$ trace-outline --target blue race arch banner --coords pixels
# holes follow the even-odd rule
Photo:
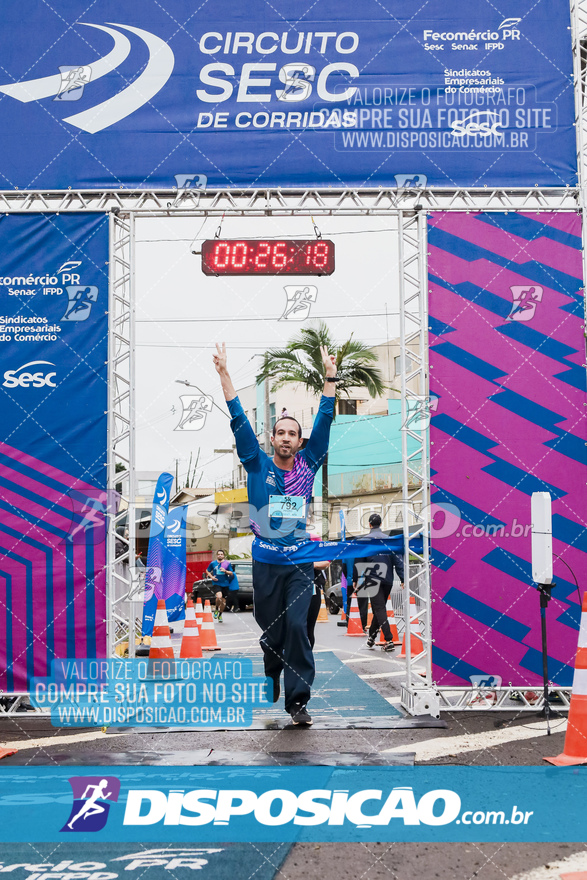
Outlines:
[[[108,283],[108,218],[102,214],[4,215],[0,221],[0,396],[3,404],[0,440],[0,692],[27,691],[32,676],[49,674],[52,658],[106,656],[105,552],[107,431]]]
[[[173,188],[295,186],[563,186],[576,184],[576,150],[569,0],[520,0],[503,11],[487,0],[434,0],[413,5],[401,0],[315,0],[291,0],[283,10],[263,0],[223,0],[195,5],[187,0],[132,0],[128,2],[61,0],[58,16],[50,4],[7,5],[0,37],[0,188]]]

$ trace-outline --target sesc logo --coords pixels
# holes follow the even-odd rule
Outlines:
[[[35,361],[24,364],[15,370],[7,370],[4,374],[4,378],[3,387],[10,388],[22,387],[23,388],[31,388],[56,387],[55,379],[56,375],[55,371],[47,372],[46,370],[31,372],[26,368],[43,365],[54,367],[55,366],[52,362],[42,361]]]

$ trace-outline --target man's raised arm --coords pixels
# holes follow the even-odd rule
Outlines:
[[[325,370],[325,381],[323,390],[323,394],[328,397],[335,397],[336,383],[337,382],[328,380],[335,379],[337,375],[336,357],[328,353],[326,346],[320,346],[321,353]]]
[[[247,472],[256,470],[259,466],[261,452],[258,440],[242,407],[227,369],[226,343],[216,344],[217,353],[213,357],[213,361],[220,378],[222,388],[231,417],[230,425],[235,437],[237,453],[240,460]]]
[[[317,469],[322,465],[328,449],[330,429],[334,414],[336,381],[329,381],[334,380],[337,374],[336,360],[334,355],[330,355],[325,346],[321,346],[321,352],[325,373],[325,380],[323,394],[310,436],[304,451],[307,459]]]
[[[234,399],[237,395],[227,368],[227,362],[226,343],[220,344],[216,343],[217,354],[213,356],[213,361],[220,378],[222,388],[226,401]]]

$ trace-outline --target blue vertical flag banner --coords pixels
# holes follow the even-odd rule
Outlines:
[[[503,9],[489,0],[429,0],[421,4],[399,0],[289,0],[285,9],[264,0],[225,0],[196,4],[187,0],[92,0],[60,0],[58,13],[46,3],[4,4],[0,48],[0,189],[134,188],[190,189],[275,186],[398,187],[567,186],[577,182],[573,68],[569,0],[519,0]]]
[[[162,580],[162,597],[165,598],[168,621],[185,620],[186,549],[186,533],[187,505],[173,508],[167,515],[165,530],[165,550]]]
[[[148,550],[145,590],[142,633],[144,637],[152,635],[156,609],[158,599],[163,598],[162,591],[162,579],[166,549],[165,544],[165,528],[169,506],[169,501],[173,479],[171,474],[163,472],[158,479],[153,501]]]
[[[32,676],[48,674],[54,657],[101,657],[106,651],[105,567],[107,426],[108,292],[108,218],[103,214],[46,214],[40,215],[3,215],[0,219],[0,394],[2,417],[0,440],[0,693],[28,691]]]

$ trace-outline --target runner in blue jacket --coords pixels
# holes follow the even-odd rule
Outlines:
[[[321,351],[325,373],[324,391],[308,444],[302,451],[301,425],[289,416],[277,419],[270,439],[275,454],[271,458],[261,448],[239,400],[227,369],[226,345],[222,343],[213,359],[231,416],[231,427],[235,436],[237,453],[246,471],[251,527],[257,537],[276,546],[288,546],[309,540],[306,524],[307,506],[311,498],[315,474],[322,464],[327,452],[331,425],[334,414],[336,373],[335,357],[323,347]],[[313,562],[284,565],[275,565],[253,559],[254,616],[263,631],[260,642],[264,654],[265,672],[273,681],[273,702],[280,696],[280,674],[284,670],[285,707],[296,724],[312,724],[307,708],[315,673],[315,664],[307,633],[308,610],[313,592]]]

